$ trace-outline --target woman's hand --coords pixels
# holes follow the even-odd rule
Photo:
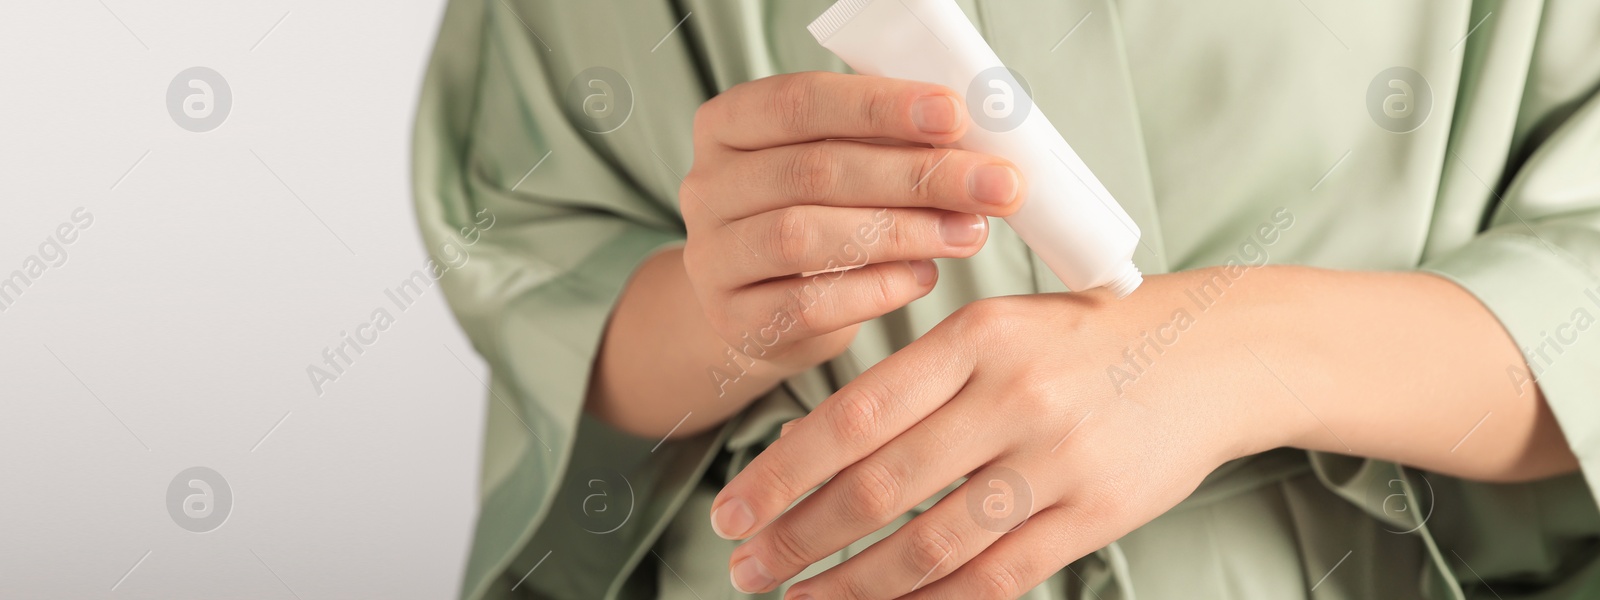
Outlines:
[[[735,551],[731,568],[736,586],[747,592],[766,591],[848,544],[871,533],[960,478],[972,477],[938,504],[862,554],[791,589],[789,598],[843,599],[916,597],[1013,598],[1071,561],[1107,544],[1178,503],[1221,462],[1282,443],[1287,405],[1251,407],[1263,394],[1257,373],[1241,378],[1210,348],[1226,324],[1202,321],[1209,313],[1174,324],[1178,278],[1155,275],[1135,294],[1119,302],[1103,291],[997,298],[969,304],[911,345],[856,378],[754,460],[720,495],[712,523],[727,537],[755,536]],[[1171,340],[1134,381],[1114,382],[1106,371],[1145,344],[1142,330]],[[792,502],[831,477],[824,486],[787,512]]]
[[[788,598],[1016,598],[1071,562],[1117,539],[1176,505],[1222,462],[1285,445],[1401,460],[1437,470],[1497,478],[1539,477],[1574,468],[1575,462],[1536,393],[1520,399],[1502,378],[1503,367],[1521,359],[1493,317],[1457,286],[1431,275],[1350,273],[1293,268],[1215,268],[1153,277],[1131,297],[1116,301],[1103,291],[997,298],[970,304],[909,346],[859,376],[796,424],[729,483],[713,505],[712,524],[724,538],[750,538],[735,551],[729,565],[736,587],[747,592],[768,591],[824,557],[873,532],[962,477],[971,477],[936,505],[866,551],[790,589]],[[1492,408],[1497,421],[1486,425],[1479,417]]]
[[[775,76],[739,85],[703,104],[694,121],[694,162],[678,195],[689,234],[682,262],[714,332],[745,358],[775,363],[786,376],[837,356],[851,341],[859,323],[890,312],[931,291],[937,276],[931,258],[971,256],[984,244],[988,215],[1005,216],[1019,208],[1023,184],[1016,169],[1002,158],[927,145],[957,141],[971,122],[957,93],[932,84],[857,75],[804,73]]]
[[[929,293],[938,277],[931,258],[972,256],[986,243],[988,216],[1006,216],[1020,208],[1024,185],[1017,170],[1002,158],[929,146],[957,141],[971,124],[967,110],[956,92],[932,84],[857,75],[801,73],[774,76],[736,86],[705,103],[694,117],[694,161],[678,192],[688,236],[684,248],[662,251],[642,264],[621,294],[606,332],[586,408],[601,420],[640,437],[690,436],[718,425],[785,378],[839,355],[851,342],[859,325]]]

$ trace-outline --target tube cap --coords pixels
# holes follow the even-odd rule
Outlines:
[[[1142,284],[1142,275],[1138,268],[1130,261],[1124,265],[1118,274],[1104,286],[1120,299],[1126,297]]]

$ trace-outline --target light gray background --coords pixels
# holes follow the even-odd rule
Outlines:
[[[482,364],[457,329],[436,286],[418,304],[401,313],[384,296],[425,259],[410,207],[408,137],[421,76],[442,7],[442,1],[321,0],[249,2],[94,0],[0,2],[0,278],[11,275],[80,206],[95,218],[69,247],[67,263],[50,269],[0,314],[0,598],[441,598],[455,595],[474,514],[483,403]],[[223,125],[202,134],[185,130],[167,113],[166,90],[176,74],[195,65],[217,70],[232,88],[232,106]],[[178,472],[198,465],[217,470],[233,490],[231,513],[220,528],[193,534],[168,515],[167,489]],[[397,320],[320,398],[309,383],[305,367],[384,305]]]

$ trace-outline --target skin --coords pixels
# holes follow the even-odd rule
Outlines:
[[[971,477],[942,501],[860,555],[790,588],[788,598],[1015,598],[1075,560],[1152,520],[1188,496],[1205,476],[1224,462],[1283,446],[1388,460],[1479,481],[1526,481],[1571,472],[1578,465],[1535,385],[1514,385],[1507,369],[1528,369],[1514,343],[1490,312],[1456,284],[1430,274],[1349,272],[1299,267],[1214,267],[1149,277],[1136,293],[1118,301],[1102,290],[996,298],[976,301],[857,378],[796,423],[723,489],[713,505],[712,526],[722,537],[745,540],[729,561],[734,586],[745,592],[768,592],[817,561],[872,533],[955,481]],[[696,160],[680,198],[690,232],[686,246],[646,260],[620,299],[598,361],[589,410],[622,429],[659,438],[690,411],[679,437],[720,423],[784,378],[842,353],[860,324],[926,294],[935,282],[914,261],[941,256],[970,256],[982,242],[950,245],[939,236],[938,220],[963,213],[1002,216],[1015,210],[1022,184],[1001,186],[1003,202],[982,202],[969,184],[978,165],[1006,165],[1000,159],[956,151],[935,169],[941,149],[826,139],[894,139],[909,144],[947,143],[966,129],[965,110],[938,109],[930,96],[960,104],[956,93],[938,86],[850,75],[802,74],[773,77],[736,87],[708,103],[696,117]],[[848,272],[731,387],[707,384],[705,370],[793,305],[781,292],[801,283],[882,207],[894,212],[895,231],[863,267]],[[1221,291],[1203,310],[1190,295],[1209,283]]]
[[[680,207],[688,232],[686,245],[646,259],[626,288],[609,323],[587,405],[591,413],[623,430],[647,438],[661,438],[688,415],[674,434],[688,436],[720,424],[784,379],[843,353],[862,323],[899,308],[931,291],[938,277],[931,259],[973,256],[987,239],[987,216],[1007,216],[1019,208],[1024,190],[1019,172],[1005,159],[970,152],[930,148],[929,144],[954,142],[971,126],[961,99],[948,88],[915,82],[824,73],[807,73],[767,78],[738,85],[701,106],[694,120],[694,162],[679,191]],[[795,321],[769,347],[736,358],[748,371],[721,386],[709,381],[707,368],[727,364],[730,350],[744,348],[747,334],[764,338],[780,314]],[[826,294],[805,294],[804,286],[817,283],[798,274],[863,263],[867,265],[825,278]],[[795,294],[817,300],[802,311]],[[861,243],[863,227],[876,231],[870,243]]]

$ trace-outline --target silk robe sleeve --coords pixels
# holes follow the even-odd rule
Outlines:
[[[1594,23],[1600,22],[1600,7],[1584,2],[1486,3],[1472,11],[1470,22],[1490,23],[1479,36],[1465,38],[1458,100],[1441,174],[1433,234],[1422,269],[1447,277],[1470,291],[1497,317],[1523,352],[1527,365],[1505,365],[1505,382],[1523,395],[1542,392],[1578,460],[1592,496],[1600,499],[1600,323],[1600,160],[1600,48]],[[1450,239],[1464,220],[1480,220],[1479,233],[1467,239]],[[1487,206],[1488,212],[1460,210],[1465,206]]]
[[[1421,269],[1449,278],[1470,292],[1494,314],[1523,353],[1527,365],[1504,365],[1504,382],[1523,396],[1542,393],[1580,465],[1581,474],[1522,484],[1491,484],[1418,473],[1391,463],[1312,452],[1312,465],[1324,483],[1397,531],[1423,531],[1434,562],[1464,590],[1521,584],[1523,598],[1588,597],[1600,572],[1600,564],[1588,558],[1596,525],[1595,502],[1600,499],[1600,275],[1600,59],[1600,38],[1596,38],[1600,7],[1588,2],[1475,3],[1468,22],[1490,24],[1463,41],[1460,89],[1440,176],[1432,233]],[[1439,597],[1451,597],[1455,590],[1438,589]]]
[[[1486,35],[1484,44],[1470,47],[1468,60],[1479,63],[1466,82],[1469,107],[1456,127],[1460,141],[1452,144],[1444,174],[1446,185],[1463,192],[1494,195],[1483,232],[1460,247],[1428,260],[1422,267],[1452,279],[1471,292],[1495,314],[1523,352],[1528,366],[1506,365],[1505,383],[1524,395],[1542,392],[1579,461],[1592,494],[1600,498],[1600,323],[1600,196],[1600,65],[1595,25],[1600,14],[1591,3],[1546,3],[1538,38],[1525,52],[1506,52],[1505,42]],[[1484,132],[1472,131],[1499,125],[1508,139],[1501,154],[1483,152]],[[1518,116],[1516,122],[1474,123],[1474,113]],[[1519,71],[1526,74],[1522,81],[1514,81]]]
[[[675,22],[665,3],[640,3],[623,19],[612,3],[449,2],[426,78],[414,132],[414,194],[421,229],[432,254],[442,263],[464,247],[471,260],[440,278],[454,314],[491,369],[479,517],[460,595],[475,599],[514,586],[519,594],[565,598],[610,598],[640,561],[692,481],[698,480],[724,431],[662,444],[627,438],[583,417],[587,383],[609,312],[635,267],[651,253],[684,238],[675,198],[681,175],[689,166],[692,114],[703,97],[686,51],[669,42],[654,53],[643,52]],[[581,103],[598,92],[593,110],[612,119],[588,119]],[[522,576],[536,566],[540,575],[502,586],[502,572]],[[541,563],[515,566],[512,561],[525,549]],[[582,40],[582,57],[561,49]],[[616,75],[584,71],[605,64]],[[683,77],[658,76],[674,70]]]

